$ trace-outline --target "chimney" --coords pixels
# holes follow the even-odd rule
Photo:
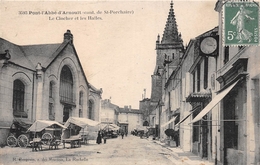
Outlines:
[[[129,105],[129,109],[131,112],[131,105]]]
[[[66,34],[65,32],[64,35],[64,41],[70,41],[71,44],[73,44],[73,36],[70,30],[67,30]]]

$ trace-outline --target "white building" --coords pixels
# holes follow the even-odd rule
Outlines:
[[[9,129],[15,118],[28,123],[31,123],[38,119],[53,120],[63,123],[71,116],[95,119],[99,116],[98,112],[91,108],[89,112],[89,97],[93,98],[93,95],[90,96],[90,88],[93,91],[85,75],[75,48],[73,42],[73,36],[69,29],[64,35],[64,39],[62,43],[54,44],[30,45],[19,46],[4,39],[0,38],[0,119],[0,143],[4,144],[9,133]],[[99,100],[91,99],[91,107],[97,107],[100,105]],[[101,98],[101,91],[95,90],[96,94]]]
[[[139,126],[143,126],[143,112],[140,112],[142,111],[136,109],[132,109],[131,106],[125,106],[124,108],[120,108],[119,111],[118,121],[119,125],[123,131],[128,133],[128,134]]]

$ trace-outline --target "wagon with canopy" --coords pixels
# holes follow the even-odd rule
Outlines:
[[[148,132],[149,134],[148,129],[150,127],[145,126],[141,126],[139,125],[136,127],[137,133],[140,137],[140,138],[144,138],[142,137],[144,136],[148,138]]]
[[[31,142],[30,143],[32,146],[34,150],[36,146],[38,146],[42,144],[49,146],[49,149],[53,147],[58,148],[58,146],[61,142],[61,137],[62,129],[65,128],[63,125],[55,121],[43,120],[36,120],[27,131],[33,133],[33,138]]]
[[[66,122],[64,125],[66,128],[67,129],[63,129],[62,136],[62,140],[64,148],[65,148],[65,144],[68,143],[70,144],[71,148],[75,147],[79,147],[81,146],[81,142],[86,143],[90,135],[97,134],[97,132],[99,129],[99,122],[89,119],[86,118],[70,117]]]
[[[10,128],[10,132],[8,137],[7,138],[7,145],[11,147],[15,147],[18,146],[24,148],[25,148],[29,145],[29,141],[32,137],[32,135],[26,132],[28,128],[32,125],[32,122],[19,119],[17,119],[15,118]]]
[[[100,129],[104,132],[104,136],[107,138],[114,138],[118,137],[118,132],[120,129],[120,127],[114,124],[110,123],[104,123],[100,125]]]

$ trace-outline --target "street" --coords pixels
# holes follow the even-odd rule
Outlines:
[[[159,165],[174,164],[174,156],[170,150],[152,141],[135,136],[130,135],[122,139],[121,137],[111,139],[107,139],[106,145],[103,143],[98,145],[94,141],[90,141],[88,145],[83,145],[79,148],[74,148],[70,149],[67,143],[65,150],[61,144],[58,150],[50,150],[45,147],[44,146],[43,151],[32,152],[32,148],[21,148],[17,147],[15,148],[5,147],[0,149],[0,163],[4,165],[19,164],[23,165],[26,164],[74,164],[81,165],[79,164],[98,165],[111,165],[109,164],[118,165],[133,165],[150,165],[148,164]]]

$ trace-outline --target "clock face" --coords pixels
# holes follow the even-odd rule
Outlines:
[[[205,38],[201,41],[200,48],[202,52],[206,54],[210,54],[214,52],[217,48],[217,40],[215,38],[211,37],[207,37]]]

